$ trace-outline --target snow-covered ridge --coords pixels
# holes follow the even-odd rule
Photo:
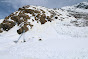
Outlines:
[[[67,11],[62,9],[56,10],[43,7],[39,6],[32,6],[26,5],[28,6],[22,6],[24,7],[17,9],[19,10],[15,12],[6,17],[5,18],[3,22],[2,22],[0,26],[2,27],[0,28],[1,30],[0,29],[1,32],[6,31],[8,31],[16,25],[20,28],[17,30],[18,35],[19,34],[20,34],[25,31],[26,32],[31,29],[37,24],[41,24],[41,25],[51,22],[55,21],[62,22],[60,24],[66,25],[70,25],[68,26],[72,25],[70,22],[70,21],[75,20],[77,19],[73,17],[74,16],[69,15]]]
[[[49,23],[50,24],[51,23],[52,25],[55,25],[56,24],[56,25],[62,26],[63,25],[63,26],[76,26],[76,27],[85,27],[88,26],[88,21],[87,21],[88,17],[87,16],[88,14],[83,12],[83,13],[82,12],[80,13],[81,12],[73,11],[73,10],[75,7],[73,8],[73,6],[69,6],[69,8],[73,8],[73,9],[70,9],[70,11],[67,10],[68,8],[67,7],[65,7],[61,9],[55,9],[55,10],[53,9],[46,8],[41,6],[32,6],[32,5],[27,5],[27,6],[24,6],[18,9],[18,11],[16,11],[8,16],[6,17],[5,18],[3,22],[1,22],[1,24],[0,24],[0,31],[1,33],[7,32],[12,29],[16,26],[17,28],[15,29],[15,32],[17,32],[18,34],[22,34],[24,32],[30,31],[33,30],[33,28],[36,28],[37,26],[41,26]],[[58,29],[57,32],[60,32],[61,33],[61,30],[59,31]],[[79,33],[78,36],[79,36]],[[64,34],[66,33],[66,32]],[[73,36],[73,34],[72,35]],[[39,28],[39,27],[38,27]],[[63,32],[62,32],[63,33]],[[70,33],[69,33],[70,34]],[[85,35],[84,36],[85,36]]]

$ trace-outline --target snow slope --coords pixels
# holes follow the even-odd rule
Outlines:
[[[13,29],[17,29],[16,26],[7,33],[6,33],[1,36],[0,37],[0,48],[1,46],[0,51],[3,53],[1,54],[0,52],[1,57],[0,58],[5,59],[5,56],[9,58],[17,59],[21,59],[19,58],[24,59],[59,59],[57,58],[64,59],[73,59],[77,58],[82,59],[87,59],[88,57],[88,46],[86,45],[88,45],[87,41],[88,43],[88,33],[87,33],[86,33],[87,35],[85,35],[85,30],[87,32],[88,32],[87,28],[88,28],[88,27],[76,27],[63,26],[59,25],[58,27],[58,22],[56,23],[57,22],[54,22],[50,23],[46,23],[46,24],[41,26],[39,25],[35,27],[30,31],[25,33],[25,38],[27,42],[23,43],[22,43],[19,41],[17,44],[12,41],[14,41],[18,39],[19,37],[19,35],[14,31],[17,31]],[[22,40],[24,38],[22,37],[20,40]],[[84,33],[82,34],[77,34],[79,33]],[[42,39],[40,42],[39,39]],[[84,31],[81,29],[85,29]],[[10,33],[15,33],[13,34]],[[67,27],[67,29],[65,28]],[[77,30],[78,28],[78,32]],[[66,30],[63,30],[64,29]],[[3,52],[4,51],[6,52]],[[4,53],[6,54],[3,54]],[[11,57],[8,57],[9,56]]]
[[[0,35],[0,59],[88,59],[88,45],[87,47],[88,43],[87,44],[88,40],[88,28],[87,26],[83,27],[80,27],[74,26],[74,24],[70,22],[73,21],[77,20],[76,18],[70,15],[69,14],[66,10],[60,9],[58,10],[48,9],[44,7],[36,6],[36,7],[38,10],[43,9],[45,11],[46,15],[50,16],[51,14],[46,10],[53,10],[55,13],[56,14],[52,19],[54,19],[52,22],[46,22],[45,24],[41,25],[40,21],[38,24],[35,20],[35,22],[30,21],[35,18],[34,17],[33,15],[29,21],[30,22],[34,25],[31,30],[29,27],[30,30],[24,33],[20,39],[18,43],[14,43],[14,41],[18,40],[18,39],[21,35],[18,34],[17,31],[19,28],[19,27],[20,26],[16,25],[8,31],[3,31]],[[32,6],[28,9],[33,9],[34,6]],[[25,41],[27,42],[23,42],[23,39],[27,40]],[[55,19],[56,16],[59,18],[57,19]],[[10,18],[7,20],[12,21]],[[30,16],[31,16],[31,14],[27,14]],[[61,15],[59,16],[56,15]],[[0,23],[2,22],[1,20]]]

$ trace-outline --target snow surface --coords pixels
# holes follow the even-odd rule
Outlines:
[[[55,12],[63,15],[57,17],[59,18],[59,19],[63,17],[64,18],[61,22],[61,20],[57,20],[55,19],[54,21],[50,22],[48,22],[42,25],[39,23],[34,22],[34,24],[30,19],[29,23],[30,22],[34,25],[32,29],[31,29],[27,32],[23,34],[18,43],[13,42],[19,39],[18,38],[21,36],[18,34],[17,33],[17,29],[19,29],[19,27],[17,25],[7,32],[4,31],[4,32],[0,34],[0,59],[88,59],[88,27],[77,27],[70,23],[70,21],[75,20],[76,20],[75,18],[71,16],[71,17],[66,16],[69,15],[67,11],[66,10],[62,10],[61,9],[53,11]],[[40,9],[44,9],[46,11],[46,15],[51,15],[49,14],[51,13],[47,12],[47,8],[39,6],[35,8],[37,8],[40,10]],[[23,40],[25,37],[26,42],[23,42]],[[31,17],[32,20],[35,17]],[[0,20],[0,24],[2,21],[4,20]],[[30,8],[32,9],[32,5]],[[48,9],[51,10],[53,9]],[[30,15],[29,13],[28,15]],[[39,40],[40,39],[42,40]]]
[[[10,32],[5,32],[1,34],[0,39],[0,59],[7,59],[5,58],[10,59],[88,59],[88,45],[87,47],[88,43],[88,27],[81,27],[69,26],[65,26],[60,24],[59,21],[54,21],[51,23],[47,23],[41,26],[42,25],[38,24],[34,27],[33,28],[33,29],[28,32],[25,33],[25,35],[26,36],[22,36],[19,42],[17,43],[12,42],[16,40],[19,38],[19,35],[17,34],[15,29],[18,29],[17,26],[16,26],[9,31]],[[27,42],[22,43],[21,40],[23,40],[23,37],[25,38]],[[39,39],[42,39],[40,42]]]

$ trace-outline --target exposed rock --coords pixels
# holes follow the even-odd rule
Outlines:
[[[55,11],[53,10],[48,10],[46,7],[47,12],[41,8],[39,8],[36,6],[32,6],[26,5],[28,6],[22,6],[24,7],[17,9],[19,10],[15,12],[6,17],[5,18],[3,22],[1,23],[0,28],[0,32],[2,32],[1,27],[4,31],[8,31],[16,25],[21,28],[16,31],[18,32],[16,33],[21,34],[25,31],[26,32],[30,30],[31,28],[32,30],[32,28],[35,24],[33,23],[40,23],[41,25],[46,23],[47,22],[52,22],[54,20],[54,16],[56,20],[57,19],[59,18],[57,17],[55,17],[57,15]],[[48,15],[48,16],[47,17],[47,15]]]
[[[42,16],[41,14],[40,20],[41,24],[43,24],[47,22],[45,19],[46,17],[44,13]]]
[[[17,30],[18,35],[19,34],[23,34],[21,33],[26,32],[29,30],[27,26],[24,25],[24,26]]]

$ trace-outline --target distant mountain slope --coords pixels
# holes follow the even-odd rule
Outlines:
[[[74,4],[76,5],[62,7],[62,9],[69,10],[70,11],[71,9],[71,11],[84,12],[88,12],[87,9],[88,11],[88,2],[80,2],[82,3]]]
[[[83,2],[79,3],[76,5],[74,6],[77,8],[79,8],[88,9],[88,2]]]
[[[71,22],[78,26],[88,26],[88,2],[83,2],[76,4],[77,5],[63,7],[61,8],[67,10],[69,14],[76,18],[78,20]]]

